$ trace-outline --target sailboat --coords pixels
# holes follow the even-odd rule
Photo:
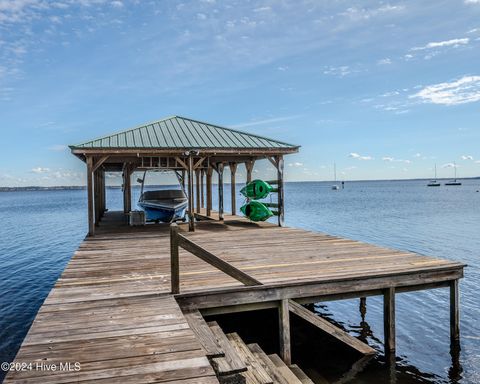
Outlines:
[[[445,183],[446,186],[459,186],[463,184],[457,180],[457,170],[456,172],[457,167],[455,161],[454,163],[454,179],[450,181]]]
[[[432,180],[426,185],[429,187],[439,187],[441,185],[437,180],[437,168],[435,163],[435,176],[434,180]]]
[[[334,183],[331,188],[333,190],[337,190],[341,189],[339,187],[336,183],[336,165],[334,161]]]

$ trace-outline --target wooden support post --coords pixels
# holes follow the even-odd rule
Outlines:
[[[231,173],[231,211],[232,215],[236,215],[236,196],[235,185],[236,181],[235,176],[237,168],[237,163],[231,162],[229,165]]]
[[[93,172],[94,186],[94,203],[95,221],[95,225],[98,226],[99,225],[100,217],[100,181],[99,174],[98,170]]]
[[[284,163],[283,156],[276,156],[275,161],[277,165],[277,177],[278,199],[278,226],[283,227],[284,225]]]
[[[95,232],[94,225],[94,212],[93,189],[93,171],[92,173],[93,165],[93,157],[86,157],[87,169],[87,200],[88,207],[87,205],[88,213],[88,232],[89,236],[94,236]]]
[[[133,172],[133,169],[131,165],[129,165],[127,171],[127,212],[130,212],[131,210],[132,205],[131,202],[132,198],[131,189],[131,176]]]
[[[458,286],[459,281],[457,279],[450,282],[450,328],[451,346],[455,346],[459,344],[460,338],[460,333],[459,324],[460,320],[459,315],[459,284]]]
[[[280,340],[279,338],[280,351],[280,355],[285,363],[286,365],[291,365],[291,353],[290,330],[290,324],[288,299],[284,299],[280,301],[278,311],[279,309],[279,332]]]
[[[207,216],[211,216],[212,204],[212,182],[213,168],[209,166],[207,169],[206,184],[206,204]]]
[[[199,213],[200,213],[200,169],[196,169],[195,171],[196,181],[196,212]]]
[[[195,230],[194,215],[194,197],[193,172],[194,174],[193,167],[193,154],[189,154],[188,161],[188,205],[189,227],[189,231],[193,232]]]
[[[106,210],[106,178],[105,171],[103,170],[101,171],[102,179],[101,177],[102,183],[102,216],[103,216]]]
[[[361,297],[360,300],[359,309],[363,323],[365,320],[365,318],[367,309],[366,305],[367,301],[366,297]]]
[[[185,171],[183,168],[181,172],[182,185],[182,189],[185,190]]]
[[[255,160],[245,161],[246,173],[246,182],[247,184],[252,181],[252,174],[254,166]]]
[[[201,205],[200,203],[201,208],[205,208],[205,202],[204,185],[204,181],[205,171],[206,170],[202,169],[200,171],[200,186],[201,198],[200,196]]]
[[[179,269],[179,255],[178,232],[178,227],[176,223],[170,224],[170,241],[171,263],[171,294],[177,294],[180,292]]]
[[[396,345],[395,324],[395,288],[388,288],[384,290],[384,342],[385,354],[386,356],[395,354]]]
[[[219,213],[219,220],[224,220],[224,207],[223,186],[223,178],[224,164],[222,163],[218,163],[217,165],[218,181],[218,193]]]
[[[123,173],[123,185],[124,213],[126,214],[130,212],[131,210],[131,181],[130,183],[131,175],[131,168],[129,164],[125,164],[124,166]]]

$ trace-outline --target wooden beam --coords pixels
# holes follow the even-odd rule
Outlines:
[[[252,181],[252,174],[255,162],[255,160],[250,160],[245,162],[246,172],[246,180],[247,184]]]
[[[95,232],[94,225],[94,212],[93,189],[93,158],[89,156],[86,158],[87,170],[87,198],[88,220],[88,232],[89,236],[94,236]]]
[[[237,168],[237,163],[232,162],[229,164],[231,175],[231,211],[232,215],[236,215],[236,197],[235,184],[236,180],[235,179],[235,175]]]
[[[206,177],[206,210],[207,216],[211,216],[212,204],[212,183],[213,169],[214,168],[211,167],[207,168]]]
[[[171,273],[171,294],[178,294],[180,291],[179,261],[179,255],[178,232],[178,227],[176,223],[170,224],[170,251]]]
[[[189,167],[188,166],[180,157],[175,157],[175,160],[186,170],[188,170]],[[187,162],[188,164],[188,161]]]
[[[282,156],[278,156],[274,159],[277,165],[277,185],[278,193],[277,191],[278,199],[278,226],[283,227],[284,225],[284,161]]]
[[[458,280],[452,280],[450,283],[450,329],[451,345],[454,346],[458,344],[460,339],[460,333],[459,324],[460,320],[459,313],[459,289]]]
[[[458,279],[463,276],[463,266],[441,270],[424,271],[420,273],[405,273],[393,275],[379,275],[366,278],[343,278],[330,280],[305,282],[306,281],[292,282],[287,285],[283,283],[270,283],[267,290],[264,286],[252,287],[237,287],[225,288],[220,292],[205,292],[199,293],[191,292],[182,294],[177,300],[182,300],[184,305],[194,305],[201,309],[229,305],[240,305],[265,301],[276,301],[286,298],[304,298],[309,302],[315,302],[322,301],[324,297],[330,300],[345,299],[348,292],[348,298],[367,296],[372,292],[382,295],[385,289],[393,285],[398,292],[410,292],[414,290],[420,290],[424,287],[437,288],[443,283],[449,284],[451,280]]]
[[[395,354],[396,345],[395,322],[395,288],[391,287],[384,290],[384,341],[385,355]]]
[[[230,276],[248,286],[254,286],[261,285],[263,284],[259,281],[216,256],[201,247],[194,242],[181,235],[177,235],[179,246],[198,257],[202,260],[215,267]]]
[[[200,169],[195,169],[196,183],[196,213],[200,213],[200,206],[201,202],[200,195]]]
[[[285,364],[290,365],[291,363],[291,343],[290,336],[289,299],[284,299],[280,301],[278,309],[279,321],[279,337],[280,355],[285,363]]]
[[[368,345],[362,342],[348,333],[339,328],[305,308],[298,303],[292,300],[289,300],[289,307],[290,311],[338,340],[351,348],[364,355],[371,355],[377,353],[374,349]]]
[[[189,231],[193,232],[194,230],[195,232],[194,213],[194,199],[193,170],[193,157],[191,153],[188,158],[188,205],[189,227]]]
[[[195,162],[193,169],[194,167],[194,171],[195,170],[200,167],[205,159],[205,157],[200,157],[202,158],[198,159],[196,163]]]
[[[107,156],[103,156],[101,157],[97,160],[94,163],[92,171],[94,172],[109,158],[108,154]]]
[[[218,163],[217,165],[218,181],[218,196],[219,210],[218,208],[219,216],[219,220],[224,220],[224,207],[223,182],[223,178],[224,164],[222,163]]]

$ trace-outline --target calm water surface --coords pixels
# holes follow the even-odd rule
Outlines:
[[[459,187],[426,188],[424,181],[348,182],[344,191],[332,191],[329,183],[287,183],[286,188],[286,221],[287,225],[343,236],[385,246],[457,260],[469,265],[461,284],[461,353],[458,361],[450,355],[448,289],[401,294],[397,296],[397,367],[392,372],[385,364],[381,353],[366,366],[363,371],[347,382],[356,383],[389,382],[402,383],[480,383],[480,191],[480,180],[467,180]],[[86,191],[44,191],[40,192],[0,192],[0,209],[2,220],[0,235],[0,361],[9,361],[13,359],[38,309],[86,233]],[[363,334],[370,344],[381,351],[383,338],[382,301],[377,297],[368,299],[366,316],[363,320],[358,310],[358,299],[316,304],[316,311],[336,322],[355,335]],[[121,195],[119,189],[109,189],[107,193],[109,209],[121,209]],[[138,199],[138,191],[134,190],[134,199]]]

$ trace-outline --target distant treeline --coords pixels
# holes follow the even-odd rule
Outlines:
[[[0,187],[0,192],[22,191],[41,191],[62,190],[83,190],[87,188],[84,186],[53,186],[49,187],[35,186],[26,186],[24,187]]]

